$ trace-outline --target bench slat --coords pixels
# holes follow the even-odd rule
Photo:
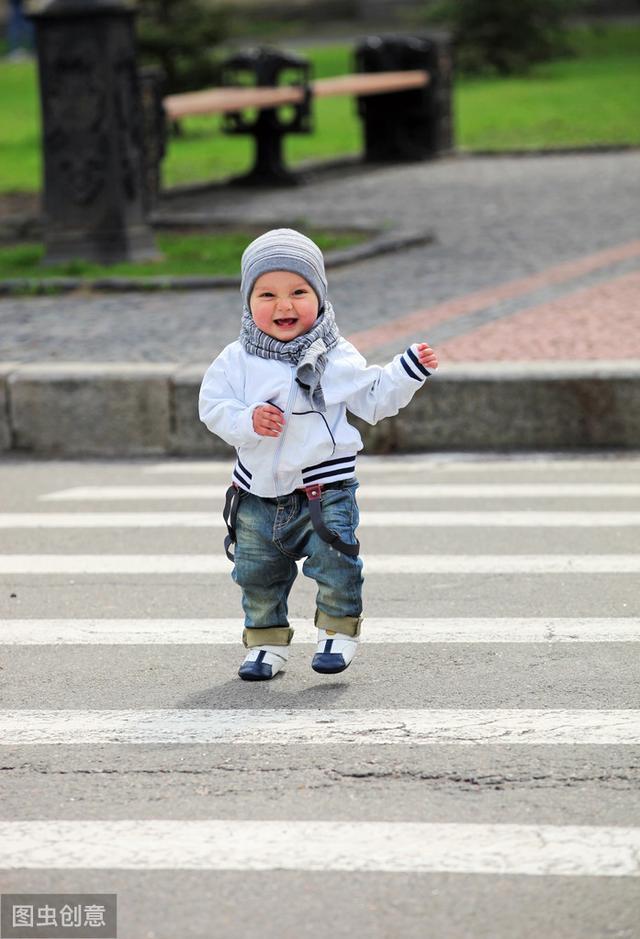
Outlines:
[[[163,101],[169,119],[178,119],[189,115],[222,113],[238,111],[248,108],[265,108],[298,103],[303,100],[304,90],[299,86],[288,86],[272,87],[268,86],[248,87],[233,86],[167,96]],[[369,94],[390,93],[411,88],[424,87],[429,81],[429,73],[422,70],[377,73],[360,73],[321,79],[310,84],[315,97],[325,97],[345,95],[362,96]]]
[[[428,72],[421,70],[402,71],[378,73],[361,73],[339,76],[319,80],[311,84],[316,97],[322,97],[344,95],[364,96],[369,94],[390,93],[406,89],[422,87],[428,84],[430,76]]]
[[[299,87],[237,87],[233,86],[167,96],[164,100],[164,105],[170,119],[176,119],[188,115],[221,113],[237,111],[247,108],[262,108],[299,103],[303,98],[303,89]]]

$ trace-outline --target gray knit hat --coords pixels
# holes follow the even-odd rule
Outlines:
[[[241,264],[241,293],[245,307],[249,310],[249,299],[256,281],[262,275],[271,271],[284,270],[298,274],[308,282],[318,296],[320,312],[323,308],[327,297],[328,286],[326,277],[322,252],[313,241],[301,233],[291,229],[282,228],[268,231],[249,244],[242,255]]]

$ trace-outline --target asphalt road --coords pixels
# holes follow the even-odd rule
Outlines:
[[[120,939],[369,936],[375,939],[601,939],[636,939],[640,934],[640,732],[638,643],[640,639],[640,457],[479,459],[455,456],[362,459],[359,471],[360,537],[365,565],[365,617],[362,647],[348,672],[329,680],[310,671],[315,586],[300,575],[291,595],[290,614],[297,631],[289,663],[271,684],[244,684],[235,675],[242,657],[240,592],[222,563],[219,489],[228,479],[228,465],[186,461],[46,462],[5,459],[0,468],[0,893],[117,893]],[[212,572],[183,573],[183,560],[209,557]],[[176,488],[150,499],[156,487],[214,486],[196,496]],[[127,500],[104,487],[144,487]],[[425,573],[402,573],[407,563],[437,568]],[[68,572],[50,573],[63,558]],[[468,573],[480,558],[486,570]]]

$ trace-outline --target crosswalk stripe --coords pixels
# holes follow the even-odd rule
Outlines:
[[[29,820],[0,822],[0,869],[143,869],[256,871],[263,870],[316,871],[441,872],[505,875],[638,877],[640,873],[640,827],[401,822],[175,819],[121,820]]]
[[[640,827],[620,826],[297,820],[263,820],[259,817],[240,819],[71,819],[0,820],[0,869],[84,869],[246,871],[424,872],[571,877],[640,877]],[[261,744],[284,747],[347,746],[516,746],[554,746],[559,760],[565,746],[640,746],[640,709],[488,708],[368,708],[364,701],[361,708],[209,708],[0,709],[0,747],[42,745],[139,745],[224,745],[258,751]],[[621,529],[640,528],[640,511],[495,511],[483,500],[574,499],[640,498],[640,485],[624,482],[558,483],[427,484],[433,464],[379,461],[362,467],[381,483],[385,471],[419,480],[420,485],[364,484],[358,494],[361,529],[528,529],[583,529]],[[218,476],[231,468],[196,462],[143,468],[151,486],[78,486],[37,496],[44,502],[140,502],[190,499],[207,500],[198,512],[0,512],[0,530],[225,529],[220,510],[227,485],[158,486],[151,477],[172,473]],[[366,617],[362,634],[365,643],[565,643],[640,642],[640,617],[583,617],[408,618]],[[0,646],[86,644],[191,644],[241,646],[242,617],[194,619],[0,619]],[[434,554],[364,554],[366,574],[639,574],[640,554],[438,554],[435,541],[427,546]],[[213,554],[0,554],[0,574],[227,575],[234,569],[217,545],[217,535],[203,547]],[[367,500],[405,500],[402,510],[428,499],[419,511],[366,511]],[[315,643],[316,631],[309,617],[290,621],[296,632],[294,643]],[[439,511],[439,500],[478,499],[477,511]],[[56,552],[58,536],[42,536],[39,541]],[[157,534],[152,548],[172,547]],[[625,534],[625,547],[635,549],[631,534]],[[52,509],[76,508],[51,504]]]
[[[366,617],[363,626],[363,640],[367,643],[565,643],[640,642],[640,618],[383,618]],[[176,644],[239,645],[244,621],[236,618],[204,619],[0,619],[0,645],[73,644]],[[290,625],[295,629],[295,642],[316,642],[317,632],[310,620],[291,618]]]
[[[622,709],[377,709],[199,709],[180,709],[46,709],[0,710],[0,744],[5,745],[63,744],[94,744],[209,743],[298,745],[303,744],[399,744],[404,745],[537,744],[640,745],[640,710]]]
[[[143,468],[143,475],[207,475],[222,474],[230,478],[233,470],[233,464],[226,463],[182,461],[178,463],[161,464]],[[370,473],[406,471],[411,472],[417,472],[432,468],[431,463],[391,461],[372,462],[370,458],[358,457],[358,472],[363,474]]]
[[[594,497],[621,498],[640,497],[640,484],[630,483],[590,483],[454,484],[431,484],[419,485],[390,483],[378,485],[365,485],[358,492],[358,498],[398,499],[471,498],[477,499],[494,498],[577,498]],[[43,494],[38,497],[41,501],[103,501],[146,500],[214,499],[222,499],[228,487],[224,485],[156,485],[141,486],[133,485],[76,487]]]
[[[434,511],[374,512],[360,512],[360,526],[373,528],[400,527],[475,527],[490,528],[515,527],[538,528],[563,528],[640,527],[640,512],[608,511],[581,512],[565,511],[488,511],[473,512]],[[175,528],[225,528],[221,512],[214,513],[194,512],[100,512],[40,513],[0,513],[0,529],[30,529]]]
[[[610,471],[621,465],[616,459],[597,459],[554,458],[553,455],[535,458],[501,457],[497,459],[480,459],[474,454],[463,453],[447,455],[439,454],[425,454],[422,460],[404,460],[387,457],[358,456],[358,475],[364,478],[368,473],[445,471],[468,472],[541,471],[545,472],[587,470],[603,470]],[[195,461],[183,460],[142,467],[143,475],[207,475],[222,474],[230,478],[234,464],[218,461],[209,460]],[[640,460],[626,457],[623,466],[640,466]]]
[[[611,573],[616,574],[640,573],[640,554],[586,555],[446,555],[403,554],[399,555],[370,555],[365,558],[365,566],[368,573],[389,574],[583,574]],[[151,575],[178,574],[228,574],[233,568],[222,552],[218,555],[43,555],[34,554],[18,555],[0,555],[0,575],[85,574]]]

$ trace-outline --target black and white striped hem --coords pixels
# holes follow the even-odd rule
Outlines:
[[[238,483],[245,490],[250,491],[251,485],[252,474],[241,462],[238,457],[233,472],[234,481]]]
[[[327,483],[349,478],[355,475],[356,454],[350,456],[326,461],[302,469],[303,486],[309,485],[313,483]]]
[[[417,356],[410,346],[401,356],[400,361],[405,371],[411,378],[421,382],[431,374],[420,362]]]

